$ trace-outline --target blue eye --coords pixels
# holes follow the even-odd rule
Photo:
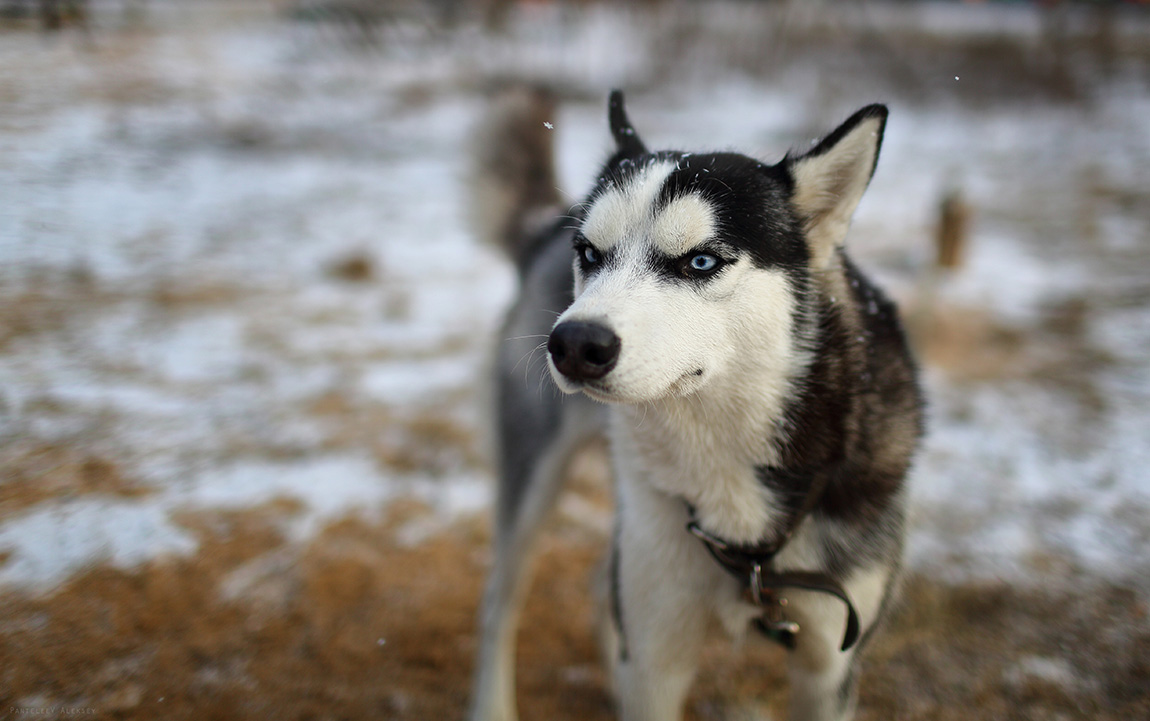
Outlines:
[[[719,259],[712,255],[708,254],[699,254],[692,257],[688,265],[692,271],[703,272],[708,272],[717,268],[719,264]]]
[[[589,245],[582,246],[581,253],[583,258],[586,263],[590,265],[594,265],[600,261],[600,255],[593,247]]]

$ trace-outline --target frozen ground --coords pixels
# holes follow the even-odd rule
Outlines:
[[[455,61],[414,39],[409,50],[351,50],[311,29],[246,10],[158,15],[163,29],[108,31],[89,47],[74,39],[10,33],[0,45],[0,198],[0,283],[6,327],[0,348],[0,431],[8,504],[0,507],[0,585],[45,589],[96,561],[129,566],[158,555],[191,553],[197,542],[172,516],[181,509],[250,507],[284,496],[303,502],[291,531],[299,539],[347,513],[376,514],[393,498],[415,494],[450,517],[484,510],[489,497],[480,388],[489,340],[515,281],[500,259],[473,244],[460,210],[465,141],[483,102],[467,53],[486,58],[488,74],[510,73],[539,54],[540,39],[560,37],[547,16],[520,22],[493,61],[481,37],[464,34]],[[969,259],[962,269],[937,281],[935,312],[973,320],[974,333],[938,359],[926,352],[932,428],[916,474],[911,563],[932,573],[1028,578],[1058,562],[1116,579],[1146,578],[1150,499],[1150,374],[1144,361],[1150,346],[1150,195],[1150,94],[1121,69],[1076,102],[965,103],[960,93],[933,103],[887,95],[893,110],[879,171],[857,218],[852,241],[857,255],[911,309],[921,304],[936,204],[946,187],[961,187],[975,212]],[[730,71],[713,80],[670,78],[631,99],[632,112],[651,144],[746,149],[770,159],[806,142],[887,87],[833,93],[794,66],[766,78]],[[633,17],[592,13],[554,53],[555,69],[586,85],[650,81],[643,55],[625,53],[617,67],[572,60],[585,48],[612,47],[617,35],[636,32]],[[601,93],[566,103],[554,121],[567,189],[577,194],[607,149]],[[111,462],[131,493],[32,494],[39,475],[61,464],[51,451],[66,446]],[[938,84],[976,82],[947,72]]]
[[[0,609],[0,709],[88,707],[122,718],[452,718],[463,708],[474,645],[473,616],[485,565],[491,474],[485,446],[484,367],[515,278],[500,258],[473,243],[462,210],[465,147],[492,78],[523,75],[556,83],[564,99],[554,123],[565,188],[576,196],[608,149],[603,106],[607,87],[627,86],[632,116],[650,145],[744,149],[770,160],[806,144],[864,103],[885,99],[893,109],[878,171],[851,232],[856,257],[903,303],[921,353],[931,404],[930,432],[915,474],[907,606],[870,654],[878,671],[864,686],[862,719],[1138,718],[1149,709],[1146,594],[1150,565],[1150,154],[1149,31],[1142,15],[1124,16],[1105,47],[1073,41],[1059,70],[1034,10],[864,5],[824,17],[739,2],[722,11],[565,10],[531,4],[514,13],[501,36],[467,22],[449,32],[420,19],[388,19],[370,33],[334,22],[293,21],[260,3],[151,3],[144,22],[130,23],[99,2],[91,33],[49,36],[0,27]],[[606,684],[594,660],[585,582],[609,526],[601,468],[592,455],[575,473],[575,493],[562,501],[520,651],[525,718],[609,718]],[[711,657],[691,704],[693,719],[746,718],[716,701],[744,695],[778,715],[779,659],[754,651],[746,674]],[[957,186],[974,212],[966,262],[956,272],[929,273],[938,198]]]

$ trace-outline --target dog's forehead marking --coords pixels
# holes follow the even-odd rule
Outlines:
[[[602,192],[592,203],[582,227],[583,235],[600,250],[608,250],[627,237],[632,237],[645,230],[666,178],[675,170],[675,164],[668,161],[656,161],[639,170],[622,184],[618,184]]]
[[[651,237],[653,244],[662,252],[672,257],[684,255],[695,248],[704,241],[714,236],[717,229],[716,214],[712,203],[696,193],[686,193],[675,198],[659,211],[654,220]]]

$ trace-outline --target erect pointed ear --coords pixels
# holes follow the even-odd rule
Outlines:
[[[793,158],[788,155],[784,162],[794,182],[792,201],[802,220],[811,250],[813,268],[824,268],[830,261],[836,248],[843,243],[853,214],[874,172],[882,142],[888,111],[885,105],[876,104],[863,107],[804,155]]]
[[[645,154],[647,149],[628,119],[624,104],[624,97],[621,90],[615,89],[610,93],[609,102],[609,125],[617,147],[617,157],[632,157]]]

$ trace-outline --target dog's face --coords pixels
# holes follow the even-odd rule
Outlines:
[[[648,153],[623,114],[621,97],[613,94],[611,120],[619,147],[586,203],[574,245],[575,302],[557,319],[548,344],[551,373],[559,388],[609,402],[640,403],[690,394],[714,383],[752,373],[785,380],[803,362],[802,333],[812,271],[829,262],[836,239],[831,220],[844,227],[872,170],[878,142],[865,143],[874,153],[861,159],[865,174],[843,222],[828,206],[825,195],[859,183],[837,162],[826,168],[812,168],[805,160],[826,166],[827,150],[771,166],[737,154]],[[857,147],[850,159],[860,160]]]
[[[795,317],[809,255],[786,204],[787,189],[757,161],[737,155],[688,156],[666,153],[624,160],[609,171],[592,194],[575,241],[576,301],[558,320],[549,345],[554,379],[565,392],[584,391],[595,399],[635,403],[688,394],[727,374],[740,358],[761,357],[765,351],[783,363],[793,355]]]

